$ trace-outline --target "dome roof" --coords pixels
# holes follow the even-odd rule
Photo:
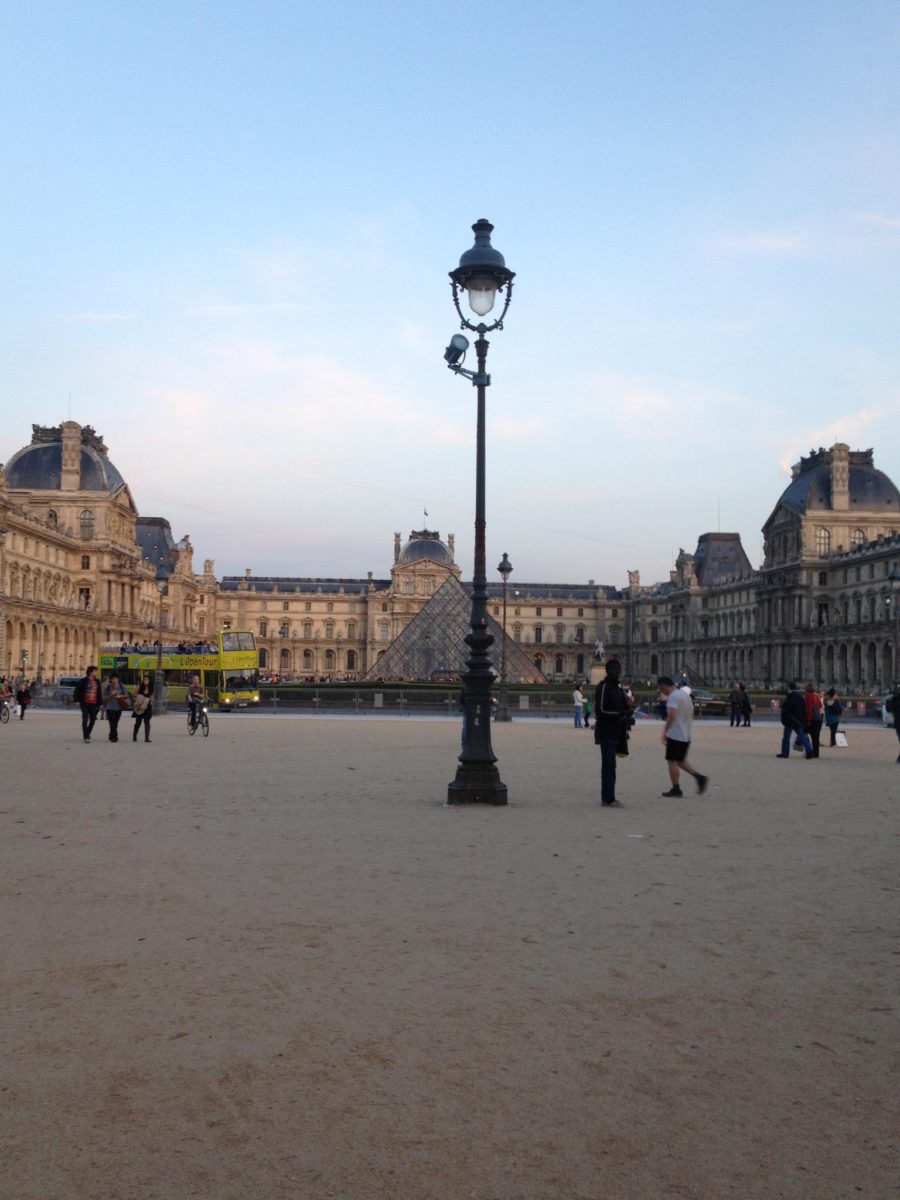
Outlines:
[[[41,427],[35,425],[32,443],[15,453],[4,467],[8,487],[12,489],[35,490],[60,490],[62,486],[62,427]],[[108,458],[105,445],[90,427],[86,426],[81,431],[79,490],[113,492],[125,485],[122,476]]]
[[[886,474],[874,467],[872,451],[851,451],[848,456],[848,496],[849,510],[857,509],[900,513],[900,491]],[[799,472],[782,494],[779,503],[801,515],[818,511],[829,511],[833,510],[832,495],[832,451],[820,450],[801,460]]]
[[[402,549],[397,560],[398,565],[409,564],[426,559],[449,566],[453,566],[453,557],[449,548],[440,538],[438,531],[421,530],[423,531],[412,531],[409,539]]]

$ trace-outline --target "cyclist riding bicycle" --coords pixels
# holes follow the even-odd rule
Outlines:
[[[190,723],[192,728],[196,728],[197,723],[199,716],[200,708],[205,698],[204,692],[199,675],[194,675],[187,690],[186,697],[190,711]]]

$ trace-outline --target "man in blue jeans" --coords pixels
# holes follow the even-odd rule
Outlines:
[[[595,725],[594,730],[594,740],[601,748],[601,805],[607,807],[623,807],[616,798],[617,750],[621,739],[626,732],[633,705],[627,693],[620,685],[621,664],[614,657],[606,662],[606,677],[596,688],[594,706]]]

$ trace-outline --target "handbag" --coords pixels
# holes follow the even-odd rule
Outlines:
[[[131,707],[131,700],[127,693],[119,693],[116,698],[120,709],[126,710]]]
[[[133,710],[135,715],[139,716],[143,714],[149,705],[149,697],[139,692],[134,698],[133,703]]]

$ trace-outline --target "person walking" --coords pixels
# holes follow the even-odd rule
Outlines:
[[[16,701],[19,707],[19,719],[24,721],[25,710],[31,703],[31,694],[29,681],[23,675],[18,683],[16,694]]]
[[[843,706],[833,686],[826,694],[824,704],[824,722],[829,731],[830,736],[829,747],[836,747],[836,736],[840,721],[840,717],[843,711]]]
[[[806,707],[803,695],[798,691],[796,683],[790,683],[781,708],[781,719],[783,730],[781,751],[776,757],[786,759],[790,757],[791,737],[795,734],[806,753],[806,759],[813,759],[812,745],[805,731]]]
[[[730,727],[740,727],[742,720],[742,702],[741,685],[736,681],[729,695],[730,713]]]
[[[585,698],[580,685],[577,685],[573,693],[574,713],[574,724],[575,728],[581,728],[583,721],[583,708]]]
[[[621,666],[619,660],[611,657],[606,663],[606,677],[596,686],[593,709],[595,722],[594,727],[594,741],[601,749],[601,805],[605,807],[623,807],[616,797],[617,750],[631,715],[631,706],[626,691],[620,686]]]
[[[144,676],[134,695],[132,706],[134,724],[133,733],[133,742],[138,741],[138,731],[143,723],[145,744],[150,742],[150,724],[153,712],[152,706],[153,686],[148,676]]]
[[[113,742],[118,742],[118,725],[123,709],[128,706],[128,693],[120,681],[117,673],[113,672],[104,684],[102,689],[103,703],[109,728],[108,741]]]
[[[89,743],[91,739],[91,734],[101,706],[101,690],[100,683],[96,676],[96,667],[90,664],[86,669],[85,674],[75,685],[73,696],[75,701],[80,705],[82,716],[82,729],[84,742]]]
[[[741,694],[741,702],[740,704],[743,721],[742,727],[751,727],[751,717],[753,709],[752,700],[744,684],[742,682],[738,684]]]
[[[683,793],[680,784],[680,771],[684,770],[695,778],[698,793],[703,794],[708,787],[709,777],[701,773],[686,760],[691,741],[693,718],[693,701],[686,692],[675,687],[674,681],[669,677],[661,677],[657,683],[666,702],[667,715],[665,728],[662,735],[662,743],[666,749],[665,756],[668,768],[671,786],[669,790],[661,794],[665,797],[682,797]]]
[[[817,691],[814,683],[811,681],[807,683],[804,695],[805,713],[805,730],[810,739],[813,758],[819,758],[820,737],[823,720],[823,706],[822,697]]]

